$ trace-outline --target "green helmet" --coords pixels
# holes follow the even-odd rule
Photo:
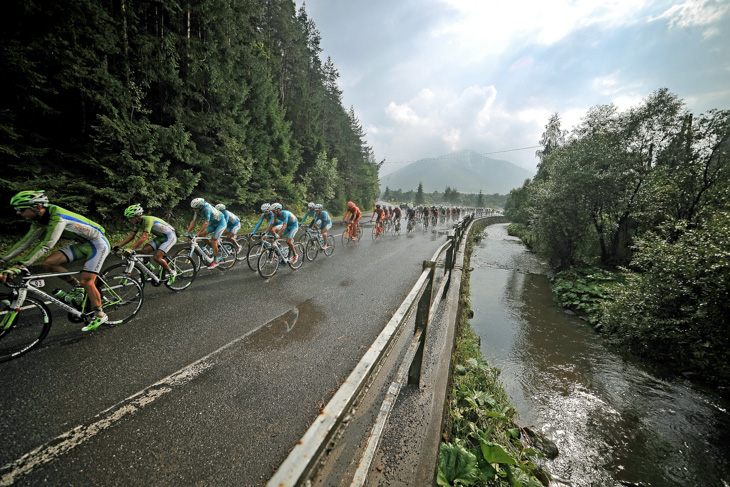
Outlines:
[[[133,204],[135,205],[131,205],[125,209],[124,214],[125,218],[132,218],[136,216],[142,216],[144,211],[143,210],[142,206],[138,204]]]
[[[49,201],[43,190],[35,191],[31,190],[21,191],[11,198],[10,203],[12,207],[27,208],[33,207],[39,205],[46,207],[49,205]]]

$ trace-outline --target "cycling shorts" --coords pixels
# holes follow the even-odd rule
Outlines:
[[[229,232],[236,234],[240,231],[241,226],[240,221],[236,222],[230,222],[226,228],[226,230]]]
[[[211,238],[218,239],[220,238],[224,230],[226,230],[227,224],[225,219],[221,218],[219,222],[213,221],[209,222],[206,229]]]
[[[177,242],[177,238],[174,232],[167,234],[164,236],[157,237],[147,243],[153,248],[153,251],[159,250],[167,254],[176,243]]]
[[[284,233],[281,234],[283,238],[294,238],[298,230],[298,224],[293,224],[295,225],[289,226],[285,229]]]
[[[105,236],[82,243],[73,244],[60,249],[70,263],[82,257],[86,257],[86,262],[82,270],[88,272],[95,274],[99,274],[102,266],[106,258],[110,252],[110,245]]]

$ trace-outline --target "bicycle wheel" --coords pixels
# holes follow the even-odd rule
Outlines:
[[[347,229],[343,232],[342,237],[342,242],[344,247],[348,247],[347,246],[352,240],[351,236],[348,229]]]
[[[307,245],[307,243],[310,238],[310,236],[308,232],[306,231],[303,233],[298,237],[297,238],[297,242],[299,242],[305,245]]]
[[[169,289],[176,292],[181,291],[187,288],[192,284],[196,277],[197,271],[192,260],[188,255],[175,255],[172,259],[168,259],[168,263],[173,273],[175,273],[175,277],[172,283],[171,283],[169,278],[165,280],[165,286]]]
[[[248,235],[243,235],[241,236],[237,236],[236,239],[237,244],[241,247],[241,251],[237,253],[237,261],[242,261],[247,259],[247,251],[249,247],[249,239]]]
[[[127,264],[125,263],[119,263],[108,267],[107,269],[103,270],[101,274],[105,279],[109,276],[117,275],[130,277],[136,280],[140,285],[143,289],[147,280],[149,280],[144,272],[139,269],[136,264],[128,275],[126,272]]]
[[[304,261],[305,249],[302,243],[297,242],[294,245],[296,253],[298,256],[296,263],[289,262],[289,266],[294,270],[298,269],[302,266]]]
[[[219,242],[219,250],[220,252],[219,257],[221,258],[218,268],[222,270],[228,270],[232,268],[237,261],[237,254],[236,247],[230,242]]]
[[[379,235],[378,232],[378,228],[376,224],[375,228],[374,226],[371,233],[372,235],[372,239],[375,240],[377,239]]]
[[[331,256],[333,252],[334,252],[336,239],[333,238],[328,236],[327,243],[323,250],[326,256]]]
[[[318,242],[314,238],[310,238],[307,243],[305,252],[307,260],[311,261],[315,260],[317,256],[319,251],[319,247]]]
[[[280,258],[274,249],[267,249],[262,253],[261,253],[258,259],[258,274],[265,279],[272,277],[278,270]]]
[[[0,362],[10,360],[26,353],[38,346],[43,339],[47,336],[51,328],[52,318],[50,311],[43,302],[27,295],[19,312],[12,311],[9,307],[11,297],[6,295],[7,299],[2,300],[3,305],[0,311]]]
[[[185,256],[189,256],[193,263],[197,272],[199,271],[202,263],[200,254],[195,252],[191,253],[189,246],[188,248],[184,248],[179,250],[172,258],[183,255]]]
[[[144,299],[142,286],[134,279],[132,279],[125,275],[113,275],[106,278],[102,277],[97,278],[97,287],[101,294],[103,311],[109,316],[108,324],[122,324],[127,322],[135,316],[141,307]]]
[[[257,242],[250,245],[247,251],[247,263],[249,267],[252,271],[258,271],[258,267],[257,267],[260,255],[262,254],[263,247],[262,246],[262,242]]]

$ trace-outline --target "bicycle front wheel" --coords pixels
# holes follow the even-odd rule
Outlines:
[[[166,287],[171,290],[176,292],[181,291],[189,287],[195,279],[197,274],[197,270],[192,260],[188,255],[177,255],[168,260],[168,263],[175,276],[171,283],[169,277],[165,282]]]
[[[319,247],[318,243],[314,238],[310,238],[306,245],[306,257],[310,262],[315,260],[317,256],[319,251]]]
[[[221,243],[219,247],[220,253],[219,269],[224,270],[228,270],[232,268],[235,264],[237,260],[237,254],[236,247],[231,243],[226,241]]]
[[[122,324],[127,322],[133,318],[138,312],[142,305],[144,299],[143,295],[143,291],[140,285],[136,280],[124,275],[113,275],[103,278],[98,278],[97,285],[101,293],[103,310],[109,317],[108,324]]]
[[[50,311],[43,302],[27,295],[20,311],[9,310],[9,300],[3,300],[5,304],[0,312],[0,363],[20,356],[30,351],[39,345],[42,340],[47,336],[51,328],[52,318]]]
[[[259,275],[265,279],[272,277],[278,270],[280,258],[274,249],[268,249],[261,253],[258,260],[258,269]]]
[[[331,256],[333,252],[334,252],[336,239],[330,236],[328,236],[326,245],[323,251],[325,251],[324,252],[326,256]]]
[[[258,267],[257,267],[260,255],[261,255],[263,250],[263,246],[262,242],[258,242],[250,245],[247,252],[247,263],[249,267],[252,271],[258,271]]]

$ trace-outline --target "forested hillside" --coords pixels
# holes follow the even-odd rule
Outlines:
[[[297,207],[305,200],[316,200],[340,209],[349,198],[365,205],[378,196],[378,167],[353,108],[345,109],[337,82],[339,74],[331,60],[321,61],[320,34],[302,6],[298,12],[292,0],[200,0],[192,2],[105,0],[75,0],[71,2],[39,2],[12,0],[4,3],[4,26],[0,34],[0,154],[2,166],[0,202],[8,202],[11,195],[20,189],[45,189],[54,202],[109,224],[119,220],[123,207],[136,202],[163,217],[185,207],[193,196],[224,203],[235,211],[249,212],[267,200]],[[15,219],[7,205],[2,205],[2,220]]]

